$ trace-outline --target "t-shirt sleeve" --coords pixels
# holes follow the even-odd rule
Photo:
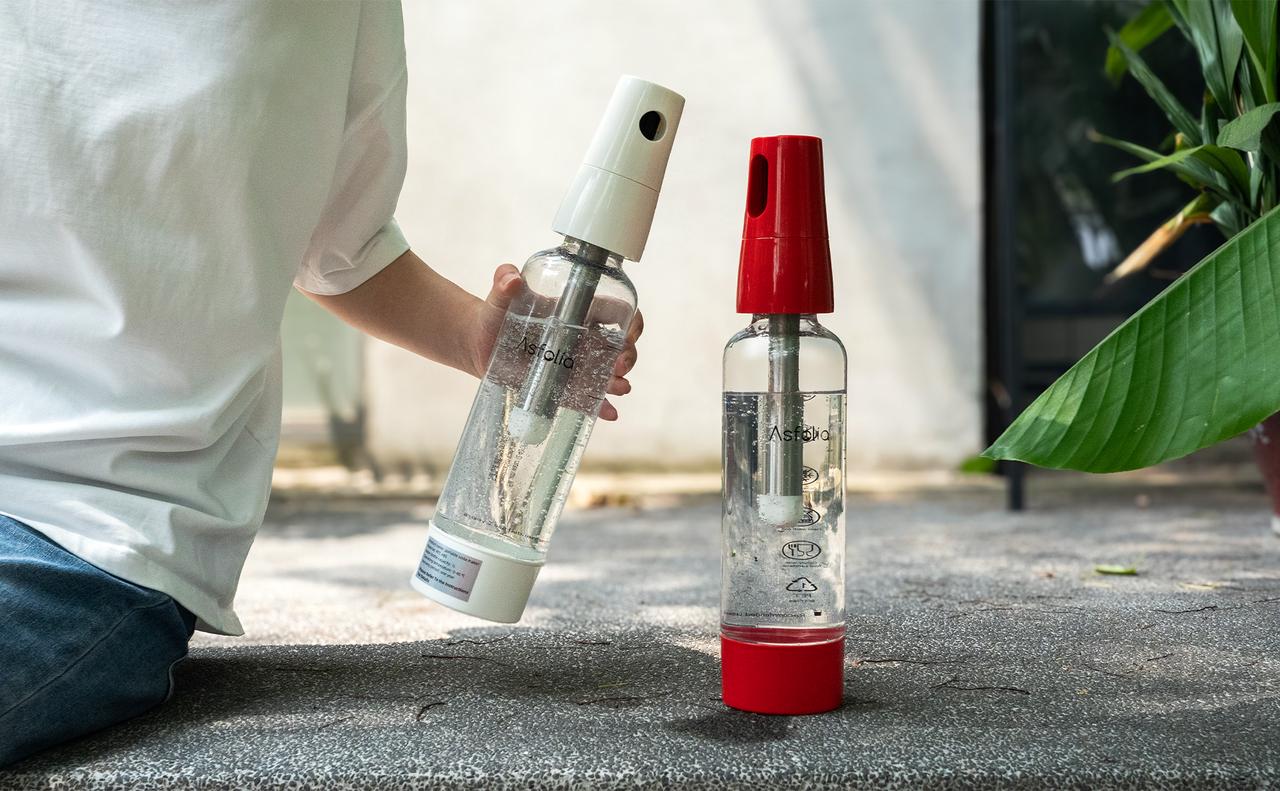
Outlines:
[[[403,24],[399,2],[374,1],[362,3],[347,105],[346,122],[336,168],[326,203],[295,276],[295,287],[320,295],[341,294],[356,288],[405,252],[409,246],[393,217],[406,170],[406,73]]]

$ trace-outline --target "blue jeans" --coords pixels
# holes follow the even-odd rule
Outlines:
[[[85,562],[20,522],[0,515],[0,767],[45,748],[133,717],[165,701],[171,690],[171,667],[185,656],[195,617],[165,594],[124,581]]]

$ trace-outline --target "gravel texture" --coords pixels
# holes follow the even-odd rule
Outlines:
[[[1106,486],[1037,494],[1037,511],[1005,514],[995,491],[955,491],[857,496],[850,502],[846,705],[834,713],[809,717],[767,717],[731,711],[719,702],[716,625],[718,589],[718,505],[705,499],[663,509],[605,508],[567,513],[525,623],[496,627],[438,608],[407,589],[432,506],[415,502],[276,501],[244,579],[239,610],[251,633],[243,639],[198,637],[169,704],[148,715],[0,771],[0,788],[649,788],[1038,787],[1119,788],[1280,787],[1280,540],[1269,534],[1260,496],[1252,490],[1163,487],[1149,492]],[[1096,564],[1133,564],[1138,576],[1100,576]]]

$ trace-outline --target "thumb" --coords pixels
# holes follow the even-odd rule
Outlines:
[[[505,311],[511,301],[518,292],[521,281],[519,270],[511,264],[502,264],[494,272],[492,287],[485,301],[497,309]]]

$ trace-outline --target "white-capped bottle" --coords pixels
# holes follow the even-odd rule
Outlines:
[[[631,77],[621,78],[580,168],[551,226],[565,238],[560,246],[534,254],[522,268],[523,287],[509,307],[428,530],[427,544],[411,586],[429,598],[459,611],[502,623],[520,620],[604,397],[636,309],[637,293],[622,267],[623,260],[639,260],[644,249],[685,100],[662,86]]]

